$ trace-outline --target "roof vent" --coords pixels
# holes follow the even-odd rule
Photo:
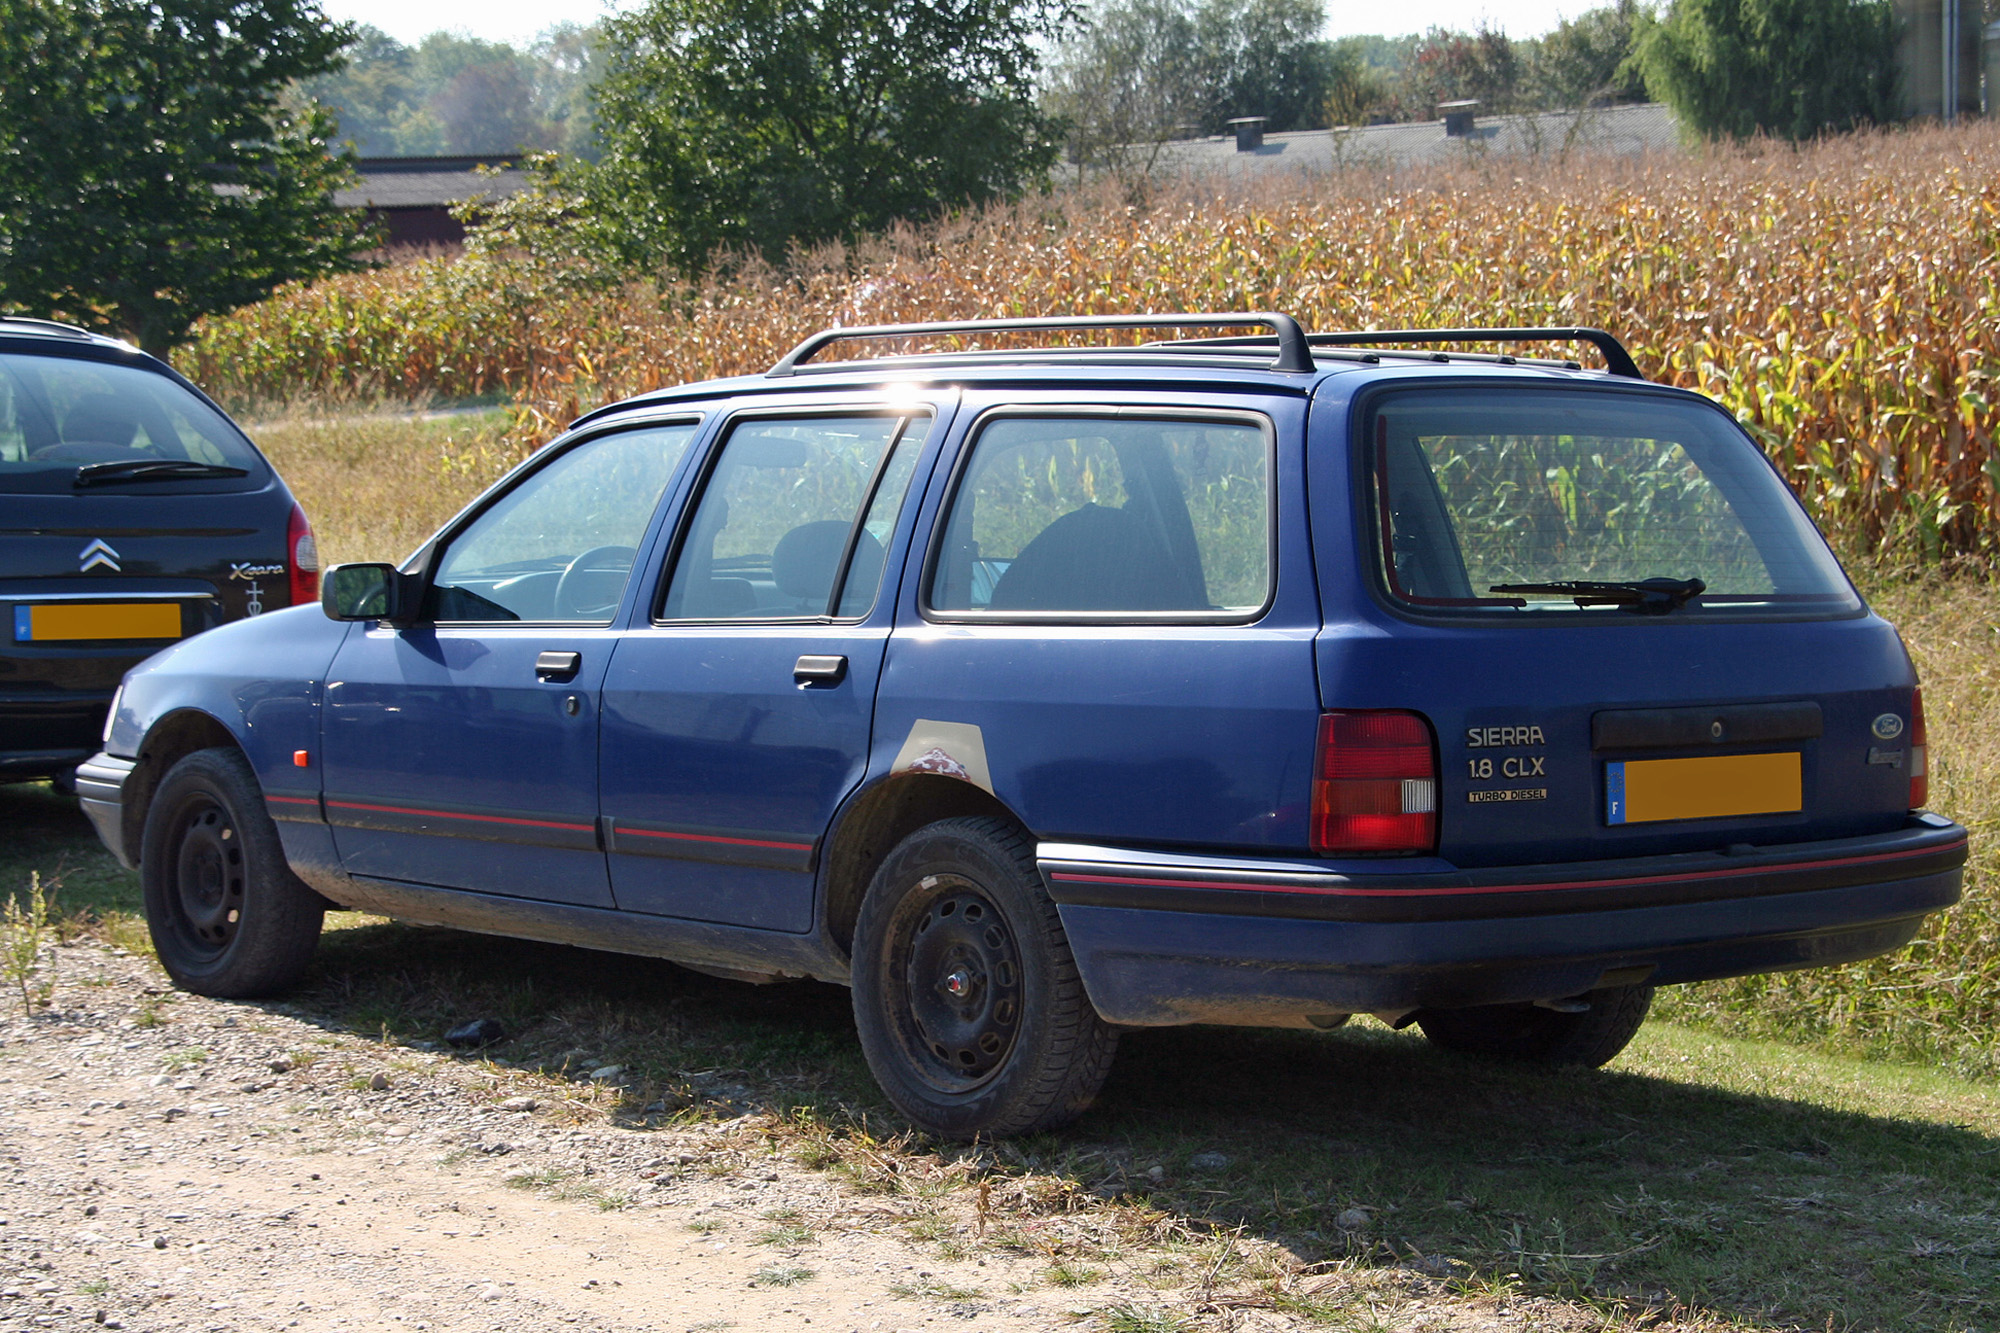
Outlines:
[[[1234,134],[1237,152],[1249,152],[1258,150],[1263,146],[1264,130],[1268,118],[1259,116],[1233,118],[1226,122]]]
[[[1444,124],[1446,137],[1468,137],[1473,134],[1476,113],[1480,104],[1477,98],[1440,102],[1437,109]]]

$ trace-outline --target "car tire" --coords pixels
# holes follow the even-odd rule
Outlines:
[[[1605,1064],[1622,1051],[1643,1024],[1653,997],[1653,986],[1619,986],[1595,990],[1579,997],[1589,1008],[1571,1014],[1526,1003],[1424,1011],[1417,1018],[1426,1038],[1437,1046],[1462,1054],[1525,1064],[1593,1068]]]
[[[291,873],[253,771],[239,750],[213,747],[184,756],[163,777],[146,812],[142,844],[141,875],[147,919],[158,959],[177,986],[202,995],[243,998],[273,994],[295,983],[311,959],[323,922],[326,901]]]
[[[1051,1129],[1086,1111],[1109,1073],[1118,1034],[1098,1016],[1085,992],[1055,905],[1046,891],[1026,832],[1002,819],[977,817],[942,820],[912,833],[887,856],[867,890],[856,924],[852,981],[855,1018],[865,1058],[885,1094],[918,1127],[947,1138],[1004,1137]]]

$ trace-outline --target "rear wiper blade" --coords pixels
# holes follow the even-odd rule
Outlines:
[[[1697,577],[1683,580],[1656,577],[1637,581],[1610,581],[1568,580],[1492,585],[1489,590],[1496,593],[1570,595],[1577,606],[1615,605],[1644,614],[1664,614],[1678,609],[1706,590],[1706,583]]]
[[[147,480],[176,480],[196,478],[241,477],[249,475],[247,469],[233,466],[211,464],[194,460],[169,460],[127,460],[89,464],[79,467],[72,485],[80,488],[104,483]]]

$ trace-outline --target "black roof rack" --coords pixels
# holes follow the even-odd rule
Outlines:
[[[89,331],[80,327],[55,321],[31,317],[0,314],[0,325],[26,325],[38,330],[52,332],[68,337],[89,338],[93,336]]]
[[[769,378],[795,375],[800,365],[834,342],[847,340],[878,339],[987,332],[1060,331],[1091,329],[1196,328],[1226,328],[1262,325],[1270,330],[1277,354],[1270,367],[1281,372],[1308,373],[1315,369],[1305,332],[1292,316],[1273,312],[1242,312],[1226,314],[1198,314],[1063,316],[918,323],[827,329],[804,340],[767,372]],[[1155,349],[1174,344],[1154,344]]]
[[[1312,347],[1366,346],[1384,343],[1547,342],[1578,341],[1591,343],[1604,358],[1609,373],[1628,378],[1645,379],[1625,347],[1609,332],[1596,328],[1571,327],[1567,328],[1525,328],[1402,330],[1313,334],[1306,339]]]

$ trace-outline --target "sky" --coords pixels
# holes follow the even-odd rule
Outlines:
[[[435,30],[450,30],[485,39],[522,45],[557,20],[588,22],[615,6],[607,0],[585,0],[557,11],[542,0],[322,0],[329,17],[373,25],[404,43],[414,43]],[[1419,33],[1436,26],[1470,31],[1484,20],[1518,38],[1536,37],[1552,29],[1560,19],[1580,13],[1603,0],[1409,0],[1386,11],[1362,0],[1330,0],[1328,36]]]

